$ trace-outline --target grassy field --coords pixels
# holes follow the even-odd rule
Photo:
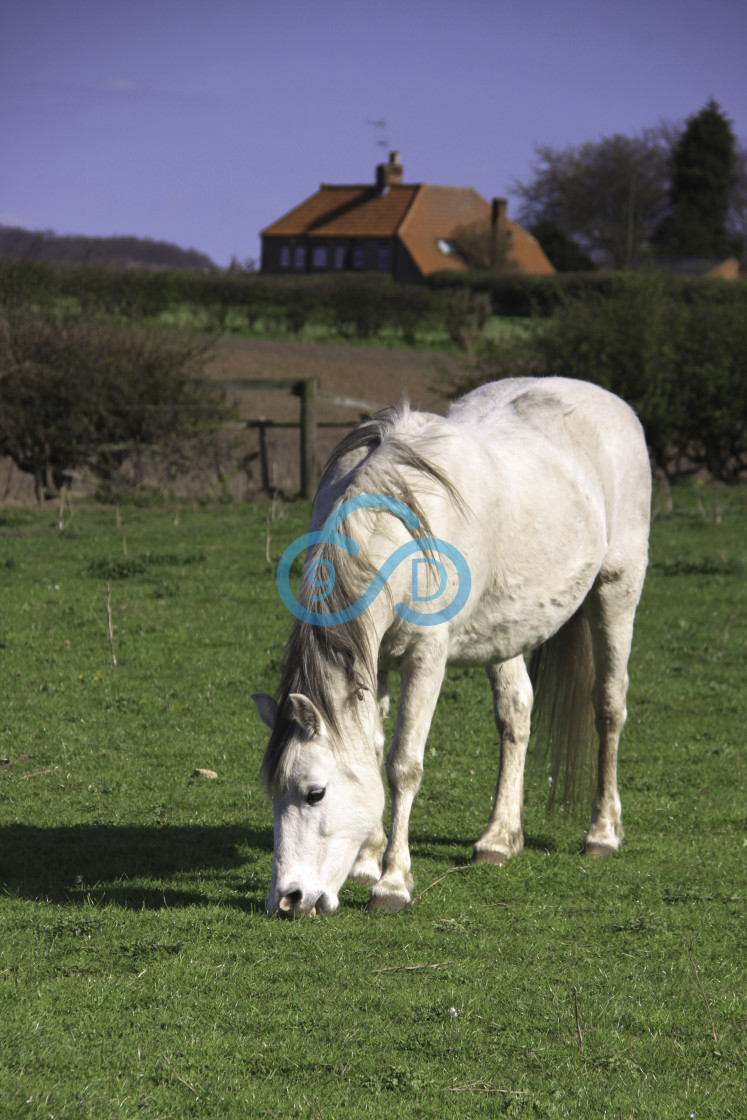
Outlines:
[[[330,318],[309,314],[308,319],[297,326],[290,325],[281,308],[250,319],[241,307],[224,308],[183,302],[152,315],[145,315],[136,319],[134,324],[137,329],[258,339],[389,349],[400,349],[439,353],[464,354],[465,345],[450,335],[442,313],[426,316],[407,332],[402,326],[382,325],[370,335],[359,337],[349,329],[344,331]],[[482,329],[474,331],[473,346],[479,350],[482,344],[507,341],[527,331],[529,319],[519,316],[491,315]],[[78,299],[67,298],[57,300],[52,306],[59,317],[75,320],[95,317],[85,311]],[[532,330],[541,329],[536,321],[532,321]],[[103,315],[100,321],[107,322],[107,316]]]
[[[359,338],[343,333],[331,322],[309,321],[298,331],[291,330],[276,319],[260,318],[248,327],[245,315],[238,309],[230,311],[220,326],[220,333],[234,337],[244,337],[273,340],[291,340],[300,342],[372,347],[390,349],[405,349],[460,354],[464,353],[464,347],[451,338],[445,326],[435,321],[421,325],[409,337],[403,330],[392,327],[382,327],[372,337]],[[215,318],[208,309],[185,305],[153,318],[152,326],[170,331],[208,333],[216,329]],[[474,340],[477,346],[482,342],[498,342],[507,340],[527,330],[527,318],[492,315]]]
[[[578,856],[584,823],[544,814],[548,776],[535,758],[527,782],[524,852],[505,868],[464,867],[487,818],[498,767],[489,691],[482,672],[449,673],[428,743],[425,779],[412,816],[415,904],[397,916],[365,913],[366,890],[347,886],[334,916],[282,924],[263,913],[271,866],[271,811],[256,779],[266,737],[248,694],[274,688],[288,622],[265,556],[269,506],[78,508],[62,529],[50,511],[0,514],[0,1116],[32,1118],[342,1117],[744,1117],[747,1055],[747,832],[744,825],[747,492],[688,488],[657,497],[650,570],[638,618],[620,770],[626,846],[610,861],[588,862]],[[272,559],[307,526],[308,506],[285,506],[270,524]],[[193,778],[196,767],[217,771],[217,779]]]

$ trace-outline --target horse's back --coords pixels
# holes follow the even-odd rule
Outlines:
[[[453,403],[446,416],[453,422],[482,429],[487,433],[494,427],[497,431],[531,429],[560,444],[570,439],[577,453],[591,457],[597,455],[608,461],[610,452],[616,455],[621,452],[627,459],[635,458],[647,466],[648,460],[641,426],[632,409],[617,396],[591,383],[560,377],[544,378],[511,378],[481,386]]]
[[[619,397],[589,382],[558,378],[515,378],[486,384],[456,401],[447,414],[447,419],[463,427],[498,460],[526,449],[527,460],[542,464],[545,470],[561,470],[580,487],[597,490],[603,505],[607,546],[606,566],[611,570],[625,564],[625,556],[637,567],[645,567],[650,513],[651,474],[647,449],[641,425],[632,409]],[[534,479],[541,493],[543,479]]]

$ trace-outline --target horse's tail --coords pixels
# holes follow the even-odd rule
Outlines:
[[[529,664],[529,673],[535,696],[532,718],[535,741],[540,744],[550,762],[551,784],[549,803],[550,808],[559,800],[565,806],[577,811],[593,794],[596,778],[595,724],[591,696],[594,677],[591,636],[588,621],[580,608],[550,639],[532,653]]]

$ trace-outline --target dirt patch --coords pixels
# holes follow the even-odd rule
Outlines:
[[[208,366],[208,374],[217,380],[263,380],[319,378],[321,393],[343,396],[379,406],[398,403],[406,393],[413,407],[443,414],[449,403],[442,394],[448,375],[458,373],[464,361],[456,356],[414,351],[232,338],[221,339]],[[257,428],[242,428],[222,434],[210,451],[202,454],[200,467],[188,476],[169,474],[160,477],[154,463],[147,479],[149,485],[158,485],[177,496],[185,497],[224,490],[238,497],[248,497],[262,486]],[[266,430],[268,468],[271,486],[291,496],[300,488],[299,433],[297,428],[269,426]],[[269,419],[279,424],[295,423],[299,417],[299,400],[287,390],[232,390],[229,397],[236,405],[240,423]],[[335,405],[322,399],[318,408],[318,446],[322,464],[348,428],[356,424],[366,410],[361,407]],[[0,507],[34,505],[33,479],[19,472],[9,459],[0,459]],[[74,485],[74,492],[90,492],[91,484],[82,476]],[[325,427],[327,423],[343,426]]]
[[[209,369],[210,374],[218,380],[246,380],[319,378],[321,392],[368,402],[375,410],[382,406],[399,403],[406,393],[413,407],[442,414],[449,405],[442,392],[446,376],[459,370],[461,361],[453,356],[413,351],[240,339],[223,339]],[[300,487],[299,434],[296,428],[270,428],[266,429],[268,465],[271,485],[286,493],[295,493]],[[300,401],[287,390],[245,390],[231,393],[241,421],[270,419],[279,423],[298,422]],[[322,464],[347,430],[360,420],[366,410],[362,407],[336,405],[321,398],[318,408],[318,444]],[[248,462],[244,462],[250,487],[260,488],[259,438],[256,428],[246,432]]]

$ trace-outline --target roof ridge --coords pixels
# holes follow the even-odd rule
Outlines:
[[[404,233],[411,220],[413,215],[422,196],[423,187],[426,185],[421,183],[419,184],[413,184],[416,188],[404,214],[398,224],[397,231],[401,236]]]

